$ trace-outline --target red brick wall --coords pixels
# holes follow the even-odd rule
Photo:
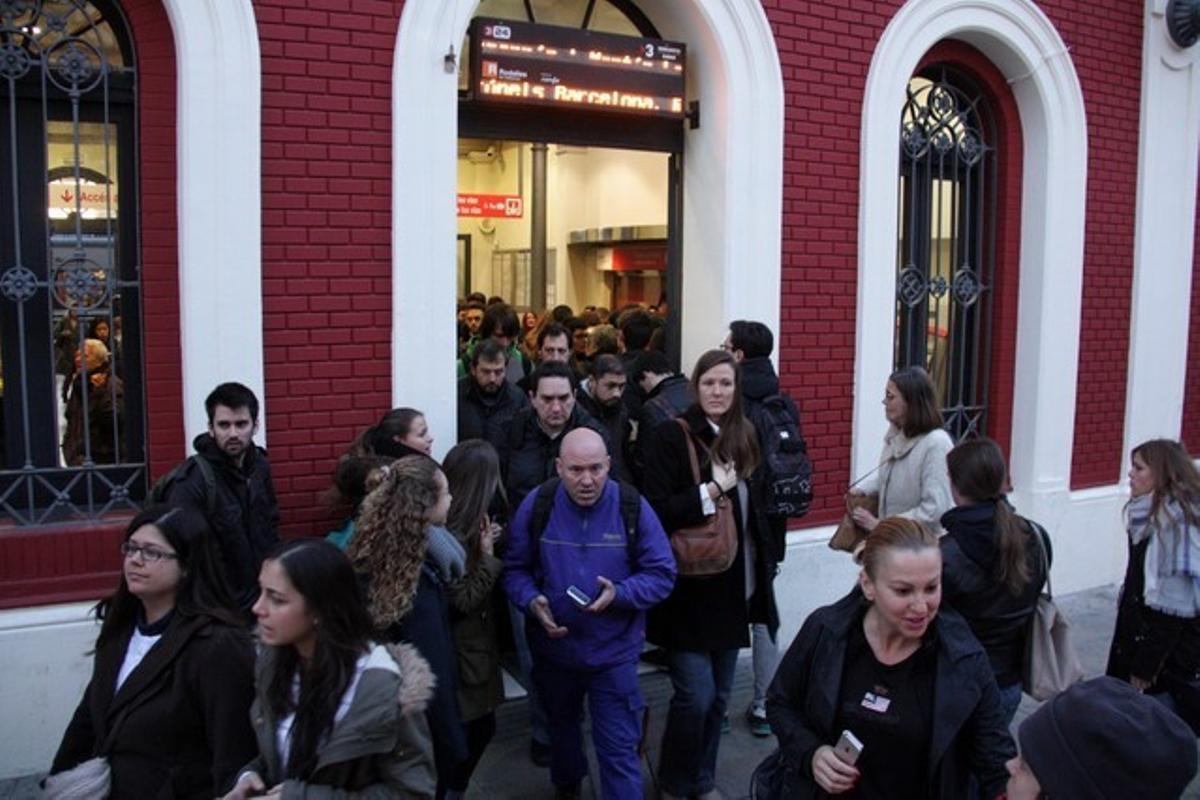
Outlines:
[[[817,499],[807,523],[829,522],[841,514],[840,497],[848,480],[853,393],[877,388],[853,386],[861,97],[875,43],[900,3],[832,4],[818,1],[763,0],[780,52],[786,91],[782,333],[781,371],[785,387],[800,400],[818,476]],[[1141,38],[1141,6],[1114,0],[1084,7],[1071,0],[1045,0],[1039,4],[1059,29],[1078,71],[1087,107],[1089,150],[1083,321],[1073,485],[1082,486],[1116,481],[1122,446],[1136,174]],[[996,298],[1006,316],[1013,313],[1012,287]],[[1002,333],[995,346],[1013,352],[1013,341]]]
[[[133,36],[138,77],[138,137],[141,251],[148,460],[151,475],[161,474],[184,453],[179,331],[176,177],[176,67],[172,30],[160,0],[123,0],[122,6]],[[47,527],[31,530],[9,530],[0,535],[0,608],[93,599],[112,590],[121,563],[116,549],[128,517],[118,517],[106,522],[62,528]]]
[[[1187,347],[1187,366],[1181,438],[1189,453],[1196,457],[1200,457],[1200,214],[1197,214],[1194,232],[1194,251],[1192,269],[1191,306]],[[1200,210],[1200,197],[1198,197],[1198,210]]]
[[[355,0],[353,19],[347,23],[345,0],[254,0],[262,53],[263,301],[266,401],[270,414],[270,453],[285,535],[320,534],[329,529],[334,516],[319,497],[329,485],[335,459],[355,436],[391,406],[391,87],[393,56],[402,5],[401,0]]]
[[[1119,480],[1123,445],[1131,299],[1141,75],[1142,4],[1115,0],[1095,5],[1061,0],[1040,3],[1070,49],[1086,103],[1088,139],[1088,173],[1082,319],[1071,484],[1073,489],[1110,484]]]

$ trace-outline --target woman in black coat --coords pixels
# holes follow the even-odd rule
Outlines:
[[[797,800],[851,792],[861,800],[953,800],[973,796],[971,776],[978,780],[980,797],[995,798],[1002,792],[1006,781],[1005,761],[1016,755],[988,658],[961,617],[940,605],[942,564],[937,539],[914,520],[892,517],[881,521],[865,542],[859,585],[841,601],[811,613],[782,661],[767,696],[767,715],[780,744],[782,778],[779,796]],[[856,764],[834,751],[842,731],[850,731],[862,745]]]
[[[715,792],[715,769],[722,721],[731,690],[738,649],[749,646],[749,624],[767,623],[773,635],[779,625],[772,585],[775,569],[768,540],[769,530],[753,504],[747,484],[760,458],[753,426],[742,414],[739,368],[731,353],[716,349],[701,356],[691,380],[698,401],[676,421],[658,425],[645,449],[644,493],[668,532],[701,523],[723,496],[731,502],[737,529],[736,555],[730,567],[716,576],[685,577],[683,564],[671,595],[649,614],[647,638],[666,649],[674,691],[663,736],[659,778],[665,797],[705,796]],[[700,468],[700,482],[693,475],[688,448],[689,439],[695,448]]]
[[[228,790],[240,767],[257,752],[248,714],[253,697],[254,649],[247,631],[242,627],[220,573],[213,539],[203,518],[186,509],[151,506],[132,519],[120,549],[124,556],[122,575],[116,593],[96,606],[103,624],[96,645],[92,678],[64,735],[47,780],[48,792],[72,780],[70,770],[97,756],[106,756],[111,770],[111,796],[122,798],[212,798]]]
[[[987,653],[1000,690],[1007,725],[1013,720],[1022,696],[1021,683],[1027,628],[1046,578],[1049,551],[1044,562],[1041,551],[1046,544],[1035,539],[1037,529],[1014,512],[1003,492],[1008,472],[999,446],[991,439],[981,438],[960,443],[947,454],[947,465],[955,507],[943,515],[940,522],[947,532],[940,542],[943,559],[943,600],[963,616]]]

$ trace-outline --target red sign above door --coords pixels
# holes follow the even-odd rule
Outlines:
[[[465,217],[519,218],[523,216],[523,198],[519,195],[477,194],[469,193],[458,193],[457,198],[457,216]]]

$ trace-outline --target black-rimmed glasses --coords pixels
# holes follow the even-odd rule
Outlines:
[[[176,559],[179,557],[174,553],[170,552],[151,546],[139,546],[126,541],[120,544],[120,551],[125,558],[139,557],[146,563],[152,564],[157,563],[164,559]]]

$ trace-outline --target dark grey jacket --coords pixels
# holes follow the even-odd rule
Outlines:
[[[524,393],[512,383],[505,381],[496,395],[490,396],[484,394],[472,376],[468,375],[458,380],[457,437],[459,442],[471,439],[483,439],[496,444],[507,423],[516,412],[528,405],[528,401]]]
[[[264,696],[274,660],[272,648],[264,648],[259,657],[256,679],[257,696],[249,712],[259,747],[259,756],[244,768],[258,773],[268,788],[283,782],[283,800],[332,800],[402,798],[433,798],[435,786],[431,740],[423,711],[431,694],[434,680],[427,664],[411,645],[374,646],[346,715],[336,723],[320,747],[316,769],[305,781],[285,779],[276,742],[277,719],[272,716]]]
[[[555,461],[558,456],[562,440],[567,432],[579,427],[589,427],[601,435],[610,451],[612,446],[607,431],[602,424],[584,411],[577,404],[561,433],[553,439],[544,431],[532,406],[522,409],[510,420],[506,434],[501,441],[498,450],[510,508],[516,509],[527,494],[545,481],[556,475]]]
[[[970,796],[970,777],[973,773],[981,784],[983,798],[995,798],[1003,791],[1007,778],[1005,762],[1016,754],[1016,747],[1007,729],[999,693],[987,656],[960,615],[943,606],[932,624],[930,634],[936,636],[937,660],[932,710],[933,730],[929,747],[928,784],[933,799],[956,800]],[[819,746],[836,742],[840,732],[833,730],[850,626],[861,623],[864,599],[857,587],[837,603],[817,609],[807,619],[779,666],[766,698],[767,714],[788,768],[782,796],[795,800],[826,797],[812,778],[811,757]]]

